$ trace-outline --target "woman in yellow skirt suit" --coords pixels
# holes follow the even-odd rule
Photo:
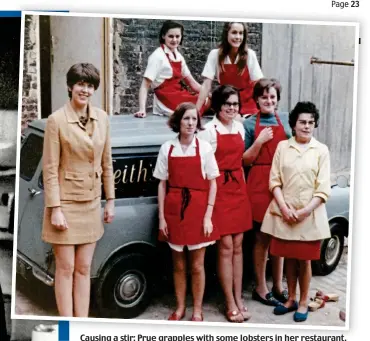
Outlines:
[[[49,116],[45,131],[43,155],[43,173],[45,196],[45,205],[42,236],[44,241],[52,244],[55,257],[56,270],[55,275],[55,292],[58,311],[61,316],[70,316],[87,317],[89,309],[90,289],[90,268],[97,240],[102,237],[104,230],[101,215],[101,185],[103,181],[106,201],[104,212],[104,223],[112,222],[114,215],[114,188],[110,136],[109,119],[107,114],[103,111],[90,105],[90,99],[99,85],[100,81],[99,71],[90,63],[79,63],[72,66],[67,73],[68,94],[70,99],[64,106]]]

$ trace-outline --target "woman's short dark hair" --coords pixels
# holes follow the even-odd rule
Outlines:
[[[217,87],[216,87],[212,93],[211,104],[211,108],[214,113],[215,113],[217,118],[219,117],[219,113],[221,110],[222,104],[223,106],[231,95],[237,95],[239,104],[239,113],[241,109],[241,104],[240,95],[239,91],[234,87],[229,85],[222,85]]]
[[[67,80],[67,84],[69,88],[72,88],[74,84],[79,83],[77,82],[83,81],[89,83],[93,85],[95,90],[97,90],[99,86],[100,82],[100,75],[99,71],[93,64],[89,63],[77,63],[72,65],[68,72],[66,76]],[[71,91],[68,89],[69,98],[71,98]]]
[[[277,95],[277,101],[280,101],[280,94],[282,89],[281,86],[280,82],[276,79],[272,78],[271,79],[265,78],[260,78],[256,83],[254,87],[253,94],[253,98],[256,103],[256,104],[259,109],[258,101],[258,97],[264,96],[263,95],[265,91],[269,91],[270,88],[275,88]]]
[[[181,23],[170,20],[168,20],[163,23],[163,24],[159,34],[159,40],[160,44],[164,44],[165,42],[164,38],[163,38],[170,29],[179,28],[181,31],[181,36],[180,45],[181,45],[183,40],[184,34],[184,27]]]
[[[314,119],[315,123],[315,128],[319,127],[318,126],[319,120],[319,111],[315,105],[314,103],[307,101],[303,101],[297,103],[294,108],[290,113],[289,116],[289,124],[292,129],[296,126],[297,121],[300,114],[304,113],[311,114]]]
[[[169,118],[168,121],[168,125],[174,132],[179,133],[180,131],[181,121],[186,111],[195,109],[197,113],[197,131],[205,129],[202,127],[201,120],[198,110],[196,108],[195,104],[190,102],[185,102],[180,104],[179,104],[173,113]]]

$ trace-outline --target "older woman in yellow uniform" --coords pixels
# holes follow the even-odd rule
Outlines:
[[[294,311],[294,322],[306,321],[308,313],[308,294],[311,277],[311,260],[320,259],[320,240],[330,237],[330,232],[325,205],[330,193],[330,156],[327,146],[317,141],[313,136],[314,128],[318,126],[319,113],[315,105],[310,102],[299,102],[289,115],[289,123],[293,131],[293,138],[280,142],[274,156],[270,176],[270,189],[274,197],[270,204],[263,221],[261,231],[272,235],[270,250],[271,254],[285,258],[289,298],[287,302],[274,308],[274,314],[279,315]],[[296,291],[297,281],[299,281],[300,295],[299,304],[296,300]]]
[[[49,116],[45,131],[43,155],[43,172],[45,195],[45,206],[43,224],[42,239],[53,245],[56,266],[55,275],[55,292],[58,311],[61,316],[70,316],[87,317],[89,309],[90,289],[90,268],[97,240],[101,238],[104,232],[101,214],[101,185],[103,181],[106,200],[104,212],[104,222],[109,223],[114,219],[114,187],[109,122],[108,115],[103,111],[90,105],[90,100],[100,83],[99,71],[90,63],[79,63],[72,66],[67,73],[67,81],[68,93],[70,100],[61,108]]]

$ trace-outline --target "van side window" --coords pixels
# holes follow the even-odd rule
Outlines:
[[[23,143],[20,154],[20,177],[27,181],[31,181],[37,168],[42,156],[43,148],[43,138],[35,134],[30,134]]]
[[[117,155],[113,157],[113,167],[116,199],[125,198],[131,198],[144,197],[157,196],[158,184],[159,181],[153,177],[153,173],[155,166],[157,157],[157,153],[150,153],[148,154],[122,155]]]

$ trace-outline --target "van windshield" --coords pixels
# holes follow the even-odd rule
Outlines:
[[[27,181],[31,181],[34,175],[42,156],[43,148],[43,138],[35,134],[30,134],[26,139],[23,144],[21,149],[20,162],[20,177]]]

